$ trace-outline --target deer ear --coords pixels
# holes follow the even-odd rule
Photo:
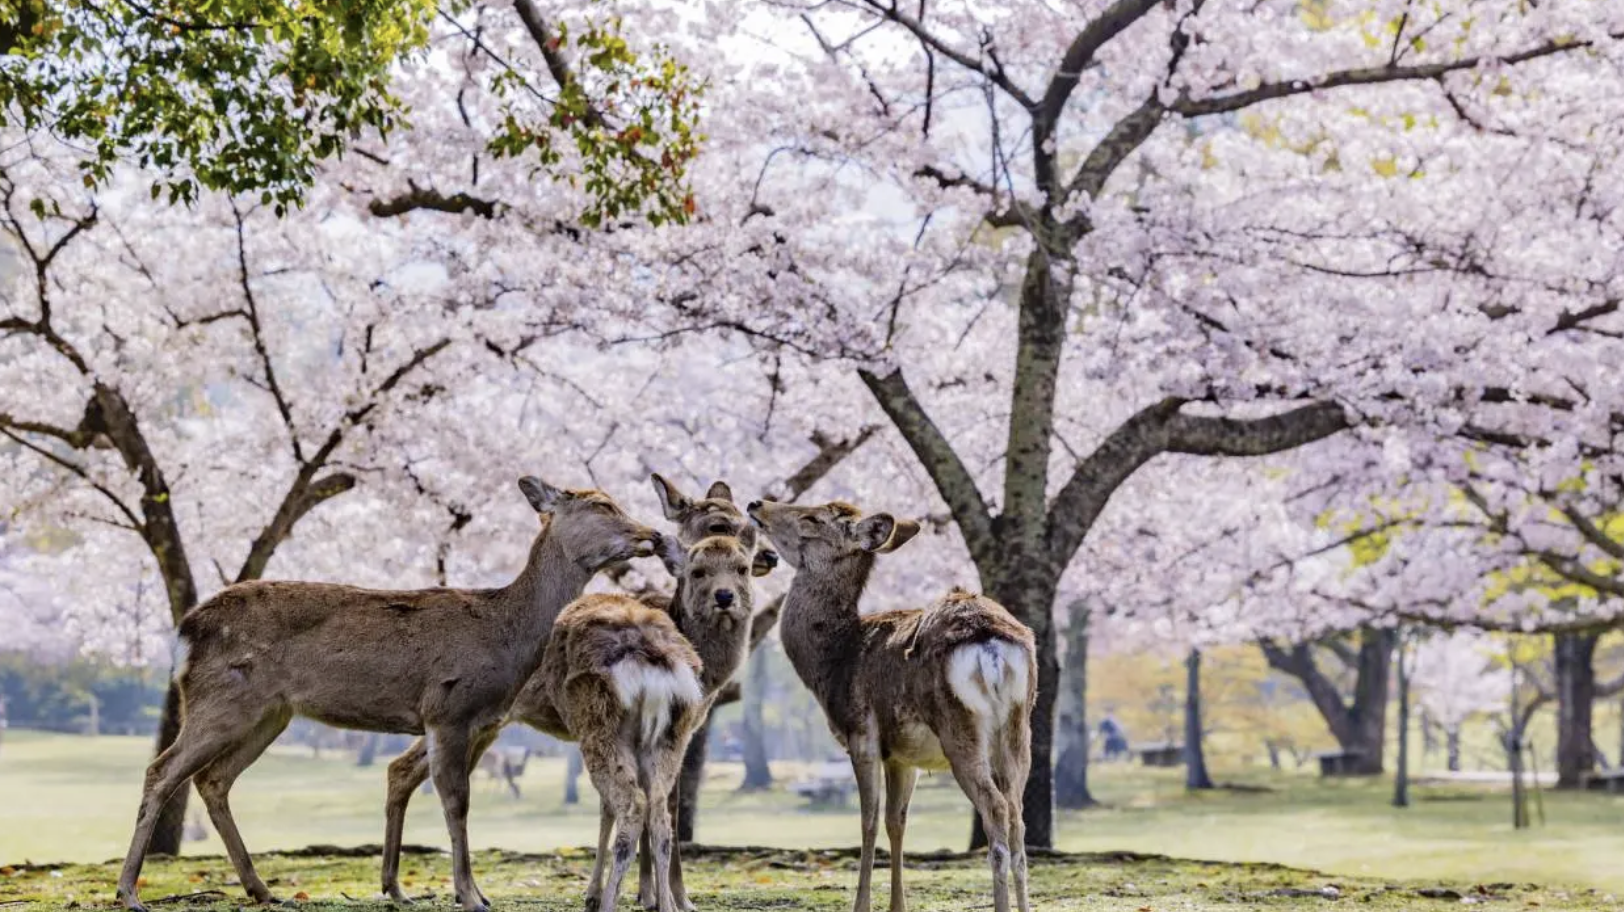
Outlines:
[[[706,499],[714,499],[723,500],[733,504],[734,500],[733,495],[729,486],[726,482],[718,480],[711,485],[706,494]]]
[[[547,483],[533,476],[526,476],[519,479],[518,485],[532,506],[538,513],[547,514],[554,512],[562,501],[568,496],[566,492]]]
[[[892,532],[889,538],[882,546],[877,549],[877,553],[888,553],[893,552],[912,539],[921,531],[921,524],[912,520],[902,519],[896,521]]]
[[[864,550],[877,553],[883,548],[891,537],[896,527],[896,520],[888,513],[877,513],[862,519],[851,526],[851,533],[859,547]]]
[[[680,577],[685,567],[688,554],[687,550],[675,536],[669,535],[661,535],[657,553],[669,574],[673,577]]]
[[[666,479],[658,473],[652,473],[651,477],[657,496],[660,501],[664,517],[669,520],[677,520],[691,505],[691,500]]]

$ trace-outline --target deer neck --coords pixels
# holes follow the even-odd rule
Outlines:
[[[695,649],[703,664],[699,681],[706,696],[717,692],[731,679],[742,661],[749,633],[749,623],[726,628],[718,621],[707,621],[698,606],[689,604],[687,586],[679,579],[671,600],[673,618],[679,630]]]
[[[784,602],[780,623],[781,639],[786,655],[799,676],[815,694],[828,713],[846,704],[862,644],[859,601],[873,567],[874,557],[866,552],[846,556],[829,569],[815,574],[798,571]]]
[[[561,536],[554,534],[550,520],[533,541],[526,563],[517,578],[504,590],[505,602],[513,613],[510,622],[510,642],[521,648],[533,647],[538,658],[554,623],[562,609],[581,595],[595,573],[578,565],[565,551]]]

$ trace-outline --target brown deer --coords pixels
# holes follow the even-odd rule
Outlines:
[[[521,799],[522,794],[518,781],[523,775],[532,752],[528,746],[515,753],[492,746],[483,753],[478,764],[479,770],[489,776],[491,780],[505,786],[515,800]]]
[[[907,809],[919,769],[949,769],[979,813],[988,837],[996,912],[1009,911],[1008,875],[1013,868],[1018,909],[1028,912],[1025,834],[1021,800],[1030,769],[1030,716],[1037,678],[1033,634],[995,601],[956,588],[930,608],[859,615],[859,601],[877,555],[893,552],[919,533],[919,524],[883,513],[863,517],[858,509],[842,502],[808,507],[757,501],[747,509],[796,573],[782,611],[780,637],[793,667],[821,703],[833,733],[851,758],[860,796],[862,842],[855,912],[868,912],[882,772],[885,785],[885,822],[890,844],[892,912],[906,910],[902,879],[903,839]]]
[[[658,912],[675,912],[680,908],[673,885],[672,795],[691,735],[708,714],[717,695],[743,662],[752,629],[751,566],[757,538],[755,528],[745,525],[738,537],[714,536],[702,540],[683,553],[668,540],[666,561],[680,582],[667,614],[629,596],[589,596],[570,606],[559,618],[540,669],[520,697],[525,723],[557,735],[568,734],[580,740],[584,764],[601,798],[599,848],[587,892],[587,909],[615,910],[622,880],[645,832],[652,861],[651,892]],[[613,865],[606,885],[603,878],[613,836]]]
[[[263,581],[232,585],[184,615],[178,632],[189,653],[178,674],[185,715],[175,742],[149,765],[134,835],[118,884],[118,896],[130,909],[141,910],[136,884],[158,812],[173,791],[193,779],[248,895],[260,903],[276,901],[255,871],[227,804],[230,786],[297,714],[336,726],[374,731],[426,734],[433,747],[430,761],[451,837],[454,887],[463,909],[481,912],[488,908],[472,877],[466,830],[470,766],[541,659],[543,643],[559,611],[581,593],[592,576],[605,566],[655,552],[660,534],[628,517],[609,496],[597,491],[564,491],[528,476],[518,484],[543,521],[524,568],[511,584],[501,589],[384,591],[329,584]]]
[[[689,547],[712,537],[736,537],[747,529],[753,553],[750,575],[765,575],[777,564],[777,555],[768,548],[756,548],[756,532],[736,506],[730,488],[721,480],[712,484],[703,499],[690,498],[663,477],[655,473],[651,477],[665,517],[677,525],[676,544]],[[397,902],[409,902],[399,884],[399,848],[402,841],[406,811],[414,791],[429,775],[426,747],[421,738],[389,764],[386,806],[386,826],[381,873],[382,891]],[[669,547],[662,556],[673,575],[678,577],[677,593],[670,597],[653,593],[638,596],[647,606],[671,613],[683,633],[699,643],[715,642],[698,627],[710,614],[697,604],[682,608],[684,588],[680,568],[689,557]],[[524,723],[565,740],[575,740],[567,728],[561,728],[543,686],[544,675],[539,669],[515,701],[507,721]],[[727,666],[699,649],[706,662],[705,680],[720,674],[718,688],[725,684],[739,665],[740,657],[731,657]],[[681,908],[690,908],[682,882],[680,857],[673,851],[670,880],[673,894]],[[748,578],[730,581],[730,588],[748,619],[752,601]],[[656,901],[646,864],[640,870],[640,895],[650,907]],[[714,575],[712,585],[698,588],[693,596],[704,599],[711,590],[721,591]],[[645,843],[642,858],[651,861],[652,852]],[[717,571],[694,565],[701,574]],[[690,620],[695,626],[686,630],[683,625]]]

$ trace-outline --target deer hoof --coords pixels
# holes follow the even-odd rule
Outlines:
[[[585,908],[586,912],[599,912],[601,905],[601,900],[600,896],[590,895],[585,898]]]
[[[403,905],[414,905],[413,900],[405,895],[399,886],[391,886],[383,891],[387,899],[396,904]]]
[[[262,905],[280,905],[284,904],[282,900],[267,892],[260,895],[256,895],[252,897],[253,901],[257,904]]]
[[[128,891],[120,888],[117,892],[117,898],[128,911],[133,912],[149,912],[146,906],[141,903],[134,890]]]

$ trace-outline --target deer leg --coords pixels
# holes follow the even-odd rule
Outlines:
[[[473,738],[464,726],[438,726],[430,731],[430,766],[436,790],[439,794],[451,841],[453,881],[456,900],[466,912],[488,912],[488,905],[483,899],[473,880],[467,836],[467,820],[470,786],[469,768],[473,757]]]
[[[654,886],[658,912],[677,912],[677,905],[672,887],[672,861],[676,852],[673,839],[674,801],[678,793],[677,783],[688,742],[688,738],[678,738],[673,751],[656,753],[650,759],[647,770],[649,819],[647,844],[652,848],[654,859]]]
[[[151,762],[147,770],[135,829],[117,885],[116,896],[130,910],[145,910],[139,899],[137,883],[147,849],[161,809],[174,792],[223,751],[244,736],[248,727],[237,714],[237,707],[229,707],[227,712],[217,712],[206,716],[196,713],[184,720],[174,743]]]
[[[291,712],[282,709],[267,716],[241,740],[194,775],[194,784],[238,874],[240,883],[251,898],[258,903],[278,903],[257,873],[233,817],[229,803],[229,792],[235,781],[246,768],[256,761],[286,728],[291,720]]]
[[[585,764],[595,786],[609,806],[616,825],[612,846],[612,861],[599,908],[603,912],[614,912],[622,882],[636,852],[647,814],[647,802],[638,777],[638,765],[629,745],[619,742],[616,733],[606,733],[597,737],[583,738],[581,747]]]
[[[591,911],[601,907],[604,868],[609,851],[609,846],[615,823],[613,812],[607,797],[600,796],[600,828],[596,854],[586,894],[586,908]]]
[[[396,903],[411,903],[400,887],[398,878],[401,846],[406,813],[413,792],[430,777],[426,739],[418,738],[399,756],[388,764],[386,810],[386,829],[382,856],[381,891]]]
[[[1009,842],[1017,912],[1029,912],[1028,871],[1024,817],[1024,792],[1031,767],[1030,744],[1030,722],[1022,711],[1014,711],[1003,732],[1004,740],[1003,750],[994,756],[994,772],[1004,785],[1004,794],[1009,811]]]
[[[680,842],[674,836],[671,843],[670,872],[669,879],[673,900],[679,912],[696,912],[696,907],[688,898],[683,880],[681,860]],[[679,813],[680,785],[671,789],[667,801],[669,819],[675,824]]]
[[[960,735],[945,735],[941,740],[955,778],[981,817],[988,840],[988,856],[993,880],[994,912],[1009,912],[1008,874],[1010,863],[1008,802],[995,781],[989,759],[989,746],[979,732]]]
[[[903,842],[909,805],[918,774],[914,767],[899,762],[889,762],[884,765],[886,795],[885,824],[889,842],[891,878],[890,912],[906,912],[906,901],[902,880],[903,870]]]
[[[639,868],[638,905],[647,911],[657,909],[658,897],[653,885],[653,859],[649,832],[646,828],[639,844],[638,856]]]
[[[859,792],[862,839],[859,863],[859,878],[853,912],[871,912],[871,883],[879,812],[881,767],[877,746],[865,745],[849,752]]]

